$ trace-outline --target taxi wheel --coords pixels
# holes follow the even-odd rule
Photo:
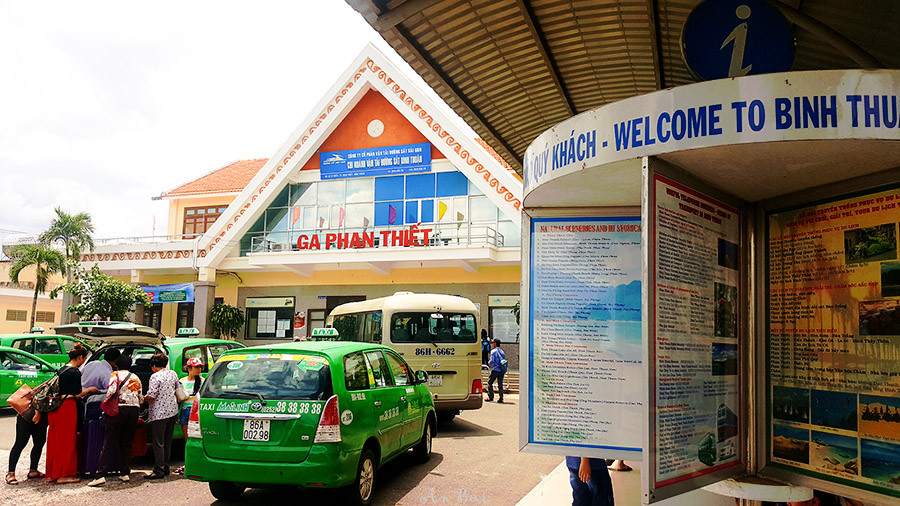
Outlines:
[[[412,449],[416,460],[421,463],[425,463],[430,459],[432,450],[432,441],[433,437],[432,420],[429,416],[425,423],[422,437],[418,444]]]
[[[209,487],[211,494],[217,499],[225,501],[237,500],[243,493],[245,488],[237,485],[231,482],[218,482],[210,482]]]
[[[348,498],[352,504],[366,506],[372,502],[374,491],[376,476],[376,462],[374,454],[371,449],[365,448],[362,453],[358,467],[356,478],[347,490],[348,494]]]

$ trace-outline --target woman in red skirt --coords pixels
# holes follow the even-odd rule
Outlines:
[[[78,404],[81,397],[96,392],[96,388],[81,389],[81,373],[79,368],[87,359],[88,350],[79,344],[74,347],[68,354],[70,361],[59,372],[60,395],[65,396],[63,404],[56,410],[49,413],[49,427],[47,443],[46,478],[61,484],[76,483],[80,481],[77,475],[77,453],[76,448],[77,438]]]

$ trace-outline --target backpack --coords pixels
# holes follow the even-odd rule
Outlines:
[[[47,413],[55,411],[61,407],[64,401],[63,396],[60,395],[60,375],[69,365],[58,370],[56,374],[36,389],[37,391],[32,399],[32,406],[38,411],[42,413]]]
[[[501,372],[504,374],[506,374],[508,370],[508,361],[504,358],[500,360],[500,364]]]

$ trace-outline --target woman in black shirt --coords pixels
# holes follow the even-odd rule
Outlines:
[[[98,391],[96,388],[81,389],[81,373],[79,368],[87,359],[88,350],[78,343],[68,354],[70,361],[59,371],[59,381],[60,393],[65,399],[62,405],[54,411],[50,412],[48,417],[49,429],[47,445],[46,476],[49,481],[56,481],[61,484],[78,482],[77,465],[76,437],[78,417],[77,399]]]

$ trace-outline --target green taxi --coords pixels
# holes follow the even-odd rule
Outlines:
[[[7,407],[7,399],[25,383],[33,388],[54,376],[57,369],[48,362],[34,355],[12,347],[0,346],[0,407]]]
[[[71,336],[47,335],[36,333],[0,335],[0,346],[8,346],[35,355],[48,362],[56,368],[62,367],[69,361],[68,353],[78,342],[91,351],[92,346],[83,340]]]
[[[235,499],[249,486],[293,485],[305,488],[343,488],[347,502],[364,505],[371,503],[378,467],[411,449],[420,461],[428,461],[436,425],[434,405],[424,370],[414,373],[401,356],[388,347],[377,344],[323,341],[268,345],[228,351],[218,360],[201,389],[191,411],[186,448],[186,477],[209,483],[210,492],[221,501]]]

